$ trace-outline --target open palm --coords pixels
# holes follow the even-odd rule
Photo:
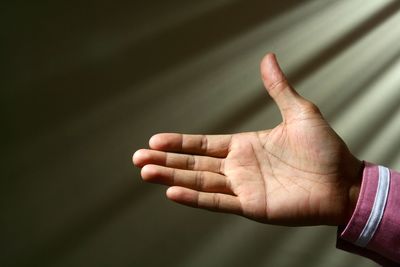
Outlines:
[[[326,224],[337,225],[345,222],[355,205],[359,188],[359,172],[362,163],[352,155],[344,143],[323,118],[317,107],[299,95],[288,83],[273,54],[268,54],[261,63],[261,70],[264,83],[269,93],[278,105],[284,121],[272,130],[225,135],[205,135],[157,134],[150,139],[150,149],[141,149],[134,154],[133,160],[135,165],[142,168],[143,180],[172,186],[167,190],[168,198],[186,205],[218,211],[238,214],[260,222],[289,225],[307,225]]]

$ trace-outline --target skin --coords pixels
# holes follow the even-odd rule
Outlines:
[[[171,133],[164,133],[153,136],[149,142],[150,149],[140,149],[134,153],[133,164],[141,169],[141,175],[144,181],[169,186],[166,194],[169,199],[185,205],[220,212],[237,214],[262,223],[297,226],[304,225],[340,225],[346,223],[354,210],[360,189],[362,164],[349,150],[343,141],[328,124],[315,105],[301,96],[291,87],[279,66],[274,54],[267,54],[261,62],[261,75],[266,89],[280,109],[282,116],[282,123],[272,129],[228,135],[191,135]]]

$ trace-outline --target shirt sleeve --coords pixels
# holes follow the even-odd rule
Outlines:
[[[351,218],[347,225],[338,227],[337,248],[369,258],[384,266],[400,266],[400,173],[392,170],[385,167],[365,162],[360,193],[356,207]]]

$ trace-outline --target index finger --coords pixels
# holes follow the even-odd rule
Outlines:
[[[150,148],[152,149],[170,152],[184,153],[188,154],[201,155],[216,157],[226,157],[229,151],[230,144],[232,135],[192,135],[188,134],[168,133],[155,134],[150,140],[149,143]]]

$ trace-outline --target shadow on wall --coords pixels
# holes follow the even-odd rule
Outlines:
[[[376,12],[373,16],[362,22],[354,28],[349,30],[347,33],[337,40],[312,57],[302,64],[300,68],[291,73],[287,73],[288,78],[291,83],[295,84],[299,83],[311,75],[330,61],[366,35],[373,29],[377,27],[399,11],[400,7],[400,1],[395,1],[388,4]],[[269,97],[265,97],[265,93],[254,95],[252,100],[244,104],[237,109],[226,118],[225,118],[211,128],[211,132],[222,132],[226,129],[234,129],[243,121],[261,111],[267,103],[272,101]],[[351,102],[359,94],[355,93],[351,98],[341,103],[341,106],[345,106]],[[328,114],[328,117],[335,118],[334,114]],[[359,141],[362,143],[369,139],[364,139]],[[259,92],[263,92],[263,88],[260,88]],[[335,112],[336,115],[340,113]]]
[[[149,13],[147,17],[143,12],[150,12],[154,9],[155,14],[163,12],[153,0],[154,8],[149,9],[147,5],[136,3],[132,1],[100,3],[94,2],[77,5],[67,2],[34,4],[15,7],[23,22],[16,23],[18,35],[13,32],[9,33],[13,39],[12,47],[11,66],[16,73],[9,78],[19,77],[17,81],[13,80],[6,81],[11,93],[7,96],[11,101],[19,103],[19,111],[13,110],[12,106],[8,107],[15,117],[24,124],[15,125],[15,132],[11,133],[13,138],[34,134],[75,117],[89,108],[104,102],[141,81],[154,78],[159,73],[215,46],[257,25],[283,13],[287,10],[295,7],[305,1],[287,0],[273,3],[261,0],[229,1],[196,17],[191,17],[176,25],[166,25],[166,29],[140,40],[131,43],[122,36],[132,36],[137,29],[129,18],[141,17],[152,21],[141,21],[142,28],[155,23],[164,24]],[[184,1],[169,1],[167,6],[159,1],[160,6],[169,10],[179,10],[179,6],[186,5]],[[100,54],[93,58],[87,58],[88,47],[100,50]],[[112,38],[120,40],[120,44],[113,44]]]
[[[160,73],[235,37],[262,22],[267,21],[304,2],[292,0],[279,1],[273,4],[258,0],[249,1],[229,1],[196,17],[190,17],[183,22],[169,27],[155,34],[131,43],[124,36],[130,36],[135,30],[135,24],[129,20],[135,21],[135,16],[147,19],[141,12],[149,8],[133,1],[101,3],[95,2],[76,5],[68,2],[48,3],[26,3],[22,6],[9,6],[1,17],[6,23],[16,25],[6,33],[11,41],[8,45],[11,52],[8,56],[9,67],[3,83],[8,86],[4,98],[6,112],[10,114],[8,123],[13,127],[8,137],[16,143],[22,140],[29,140],[80,115],[95,106],[101,105],[120,93],[145,80],[154,78]],[[136,197],[149,193],[141,188],[139,193],[130,188],[105,205],[101,200],[99,206],[94,206],[91,213],[76,219],[71,225],[56,226],[61,230],[57,235],[30,242],[40,245],[31,248],[26,258],[20,260],[27,265],[37,262],[50,265],[78,246],[85,238],[90,236],[129,205]],[[38,183],[48,180],[48,188],[62,182],[63,172],[57,178],[44,175]],[[168,10],[178,9],[188,1],[168,1]],[[45,218],[64,215],[62,210],[57,214],[41,215]],[[58,198],[52,203],[45,203],[44,206],[57,206]],[[79,182],[77,177],[71,177],[70,183]],[[155,7],[155,13],[166,12]],[[158,1],[161,6],[166,6],[165,1]],[[37,157],[43,157],[43,152],[39,151]],[[16,179],[22,181],[27,178],[21,176]],[[71,163],[62,163],[64,168]],[[146,25],[147,21],[141,21],[141,25]],[[42,161],[40,168],[45,168]]]
[[[274,2],[262,0],[219,0],[222,4],[214,6],[199,14],[186,17],[182,16],[197,4],[182,0],[164,1],[152,1],[153,7],[132,1],[87,2],[76,5],[67,1],[55,3],[29,3],[8,8],[8,13],[0,18],[7,24],[15,24],[14,28],[7,32],[12,41],[9,45],[11,53],[7,59],[11,62],[4,82],[7,86],[4,108],[13,115],[8,117],[14,128],[9,137],[15,140],[29,139],[77,117],[94,107],[99,106],[132,87],[140,92],[139,84],[155,78],[162,73],[240,35],[256,26],[299,6],[307,1],[283,0]],[[91,206],[90,212],[73,220],[70,225],[58,225],[55,236],[49,234],[27,253],[30,257],[22,259],[27,265],[37,262],[50,265],[73,251],[130,206],[137,199],[149,194],[149,187],[134,188],[126,187],[106,201],[102,199]],[[288,75],[292,82],[297,83],[309,76],[398,10],[400,2],[394,1],[336,41],[309,60],[299,69]],[[250,102],[243,103],[234,113],[229,114],[218,123],[209,127],[211,132],[221,132],[227,129],[234,129],[246,118],[250,117],[264,107],[268,98],[262,89]],[[83,151],[76,148],[89,140],[98,144],[105,139],[89,137],[79,140],[82,144],[74,143],[74,162],[78,162],[90,154],[90,164],[101,162],[111,165],[104,168],[117,168],[110,158],[119,155],[126,156],[117,149],[104,157],[109,161],[93,160],[91,152],[109,153],[103,149]],[[39,177],[48,185],[42,192],[60,182],[68,184],[72,189],[58,189],[75,193],[74,182],[84,189],[78,176],[65,179],[65,171],[61,170],[58,177],[49,176]],[[177,13],[170,16],[184,17],[179,23],[166,23],[157,16],[169,11]],[[210,230],[206,222],[197,227],[199,232],[216,231],[219,222],[213,217],[214,229]],[[146,27],[163,29],[138,38],[134,32],[145,31]],[[189,228],[186,221],[174,223],[174,227],[180,230]],[[86,177],[86,182],[99,179],[110,180],[107,174],[101,173],[98,178]],[[195,242],[185,240],[189,250],[198,246]],[[53,203],[44,203],[44,206],[58,205],[62,196]],[[79,210],[76,203],[68,203],[68,208]],[[86,171],[82,168],[83,175],[92,175],[90,167]],[[77,204],[80,200],[86,200],[90,197],[86,195],[76,199]],[[62,217],[67,212],[58,210],[56,216]],[[63,167],[72,167],[67,163],[59,163]],[[170,256],[166,260],[173,264],[174,259]],[[105,144],[106,148],[114,148],[113,144]],[[46,215],[42,217],[49,220],[53,215]],[[207,235],[197,233],[205,239]],[[258,235],[259,240],[267,237]],[[179,246],[175,243],[170,250]],[[167,92],[160,89],[160,95]],[[129,175],[125,172],[118,176]],[[55,157],[50,152],[48,157]],[[74,165],[81,167],[84,163]],[[20,180],[27,179],[21,175]],[[168,247],[164,253],[168,255]],[[148,259],[156,261],[161,259]]]

